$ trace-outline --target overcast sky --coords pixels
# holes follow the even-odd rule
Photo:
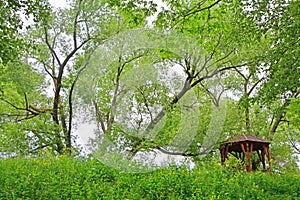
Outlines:
[[[66,0],[49,0],[49,1],[51,4],[52,5],[56,7],[62,7],[66,6],[67,2],[66,4]]]

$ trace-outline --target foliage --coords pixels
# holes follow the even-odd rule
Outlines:
[[[2,141],[1,152],[26,154],[35,153],[40,149],[46,148],[56,154],[70,153],[71,149],[76,148],[75,139],[72,128],[74,125],[73,120],[73,106],[72,102],[73,92],[77,79],[93,49],[100,43],[120,31],[139,26],[145,22],[145,18],[154,12],[153,4],[149,5],[152,11],[137,9],[138,5],[133,2],[129,5],[116,1],[108,3],[104,1],[79,1],[75,0],[68,2],[69,6],[65,8],[55,9],[49,5],[48,1],[16,1],[1,2],[1,15],[7,16],[7,23],[1,18],[1,38],[0,42],[2,54],[0,60],[0,99],[0,121],[5,124],[0,128]],[[29,20],[30,25],[22,27],[22,16]],[[18,148],[14,148],[14,138],[20,138]]]
[[[48,15],[49,11],[49,6],[47,2],[43,1],[29,0],[31,1],[7,1],[1,0],[0,3],[1,8],[2,8],[0,12],[1,16],[0,23],[0,47],[1,51],[0,58],[0,62],[6,64],[10,62],[18,62],[21,57],[21,53],[24,53],[28,51],[28,48],[32,47],[29,41],[26,41],[22,34],[29,27],[22,18],[30,19],[36,21],[42,21],[43,17]]]
[[[63,156],[56,158],[46,156],[33,159],[4,159],[0,160],[0,199],[283,199],[296,199],[300,197],[300,183],[299,174],[291,173],[282,174],[256,173],[247,173],[243,171],[231,170],[226,170],[216,162],[203,163],[202,165],[190,170],[184,167],[180,167],[172,166],[168,168],[161,169],[147,173],[122,173],[107,167],[95,160],[73,159],[67,158]]]
[[[0,29],[0,154],[19,156],[39,153],[46,149],[57,155],[76,153],[75,135],[77,131],[76,121],[95,121],[100,131],[92,144],[93,148],[127,151],[133,156],[137,153],[159,151],[165,154],[189,157],[198,161],[198,155],[217,151],[218,143],[235,134],[251,133],[272,141],[272,158],[277,165],[296,170],[296,159],[295,155],[299,155],[299,55],[299,1],[274,0],[270,1],[230,1],[210,0],[204,1],[184,0],[180,1],[168,0],[163,1],[165,6],[161,11],[155,1],[137,0],[122,1],[92,0],[76,0],[68,1],[68,6],[63,8],[54,8],[46,1],[0,1],[1,10]],[[110,149],[101,142],[104,137],[110,140],[113,148]],[[147,20],[157,15],[154,23],[148,28]],[[27,25],[23,18],[33,22]],[[177,77],[171,71],[179,72]],[[221,105],[226,101],[226,107]],[[75,95],[74,90],[79,92]]]
[[[299,96],[299,77],[300,73],[299,66],[299,58],[298,56],[300,47],[299,36],[300,35],[299,28],[299,21],[300,19],[298,13],[300,6],[299,1],[291,1],[290,4],[281,7],[278,6],[274,9],[282,9],[278,14],[277,18],[280,16],[279,20],[270,20],[270,22],[266,21],[266,25],[270,28],[267,31],[272,34],[271,47],[267,54],[267,58],[265,61],[269,66],[267,70],[269,74],[268,79],[261,92],[262,100],[269,102],[273,100],[273,101],[279,98],[286,99]],[[286,5],[285,1],[279,1],[279,5],[282,3]],[[283,23],[285,28],[281,28]]]

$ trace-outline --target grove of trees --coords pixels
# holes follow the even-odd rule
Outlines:
[[[15,156],[27,156],[49,153],[55,155],[79,155],[81,150],[76,138],[79,123],[92,121],[97,128],[94,137],[89,144],[91,152],[104,151],[119,151],[129,159],[139,154],[152,152],[169,155],[186,157],[197,163],[203,155],[218,156],[218,143],[233,135],[249,133],[270,140],[272,163],[287,169],[296,169],[300,154],[300,19],[299,14],[300,2],[296,0],[245,1],[231,0],[176,1],[172,0],[155,1],[139,0],[118,1],[96,0],[70,0],[65,7],[58,8],[45,1],[30,0],[26,1],[0,0],[1,11],[0,28],[0,157]]]

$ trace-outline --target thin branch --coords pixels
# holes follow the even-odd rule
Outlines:
[[[78,47],[73,49],[67,56],[63,62],[61,66],[63,66],[63,68],[65,67],[67,63],[78,50],[88,42],[92,39],[91,38],[87,38],[89,39],[84,40]]]
[[[28,101],[26,93],[24,91],[24,96],[26,109],[27,111],[29,107],[28,105]]]
[[[223,71],[224,71],[236,68],[237,67],[241,67],[246,65],[248,64],[243,64],[239,65],[226,67],[219,69],[215,70],[210,74],[202,77],[197,80],[191,84],[191,87],[193,87],[202,81],[206,79],[214,77],[214,76]]]
[[[16,114],[8,113],[10,114],[5,113],[1,113],[0,116],[13,117],[15,117],[14,121],[16,122],[20,122],[26,120],[31,119],[39,115],[37,114],[27,113],[23,114],[15,113]]]
[[[125,66],[129,63],[133,61],[138,59],[146,54],[148,52],[141,54],[140,54],[126,61],[119,67],[118,68],[116,80],[116,84],[113,97],[111,104],[111,108],[112,108],[109,116],[107,120],[107,127],[111,127],[110,126],[114,121],[114,116],[116,112],[117,106],[117,99],[119,92],[120,83],[119,83],[121,75]],[[122,62],[121,55],[119,58],[119,62]]]
[[[97,102],[94,100],[93,99],[93,104],[95,108],[96,114],[97,117],[100,122],[100,125],[103,132],[104,133],[106,132],[106,128],[104,123],[104,119],[99,109]]]
[[[218,38],[217,44],[215,46],[212,53],[210,54],[209,58],[207,58],[206,57],[204,66],[206,66],[207,63],[212,59],[214,55],[217,51],[217,49],[219,46],[221,42],[222,34],[220,34]],[[208,67],[211,66],[210,64]]]
[[[57,55],[55,51],[50,44],[48,38],[48,33],[46,27],[44,27],[45,35],[45,40],[46,44],[48,47],[51,53],[55,58],[59,65],[60,67],[61,65],[61,64],[60,60]]]
[[[27,115],[26,117],[19,119],[18,118],[14,121],[19,122],[23,121],[34,118],[35,117],[39,115],[37,114],[29,114],[31,115]]]
[[[77,12],[75,18],[73,26],[73,37],[74,49],[77,49],[77,32],[78,18],[80,14],[81,10],[81,2],[80,0],[78,7],[79,7]]]
[[[275,122],[270,132],[270,133],[274,134],[276,131],[279,125],[282,120],[283,116],[284,118],[284,113],[281,112]]]
[[[47,68],[46,63],[43,61],[39,61],[42,62],[43,66],[44,69],[49,76],[54,80],[55,80],[55,78],[51,72],[50,74],[50,72]]]
[[[236,72],[238,72],[243,78],[245,81],[247,79],[245,75],[242,73],[236,68],[234,68]]]
[[[89,63],[91,57],[94,52],[95,48],[89,55],[87,59],[87,61],[84,65],[78,72],[76,76],[76,77],[72,83],[69,94],[69,116],[68,133],[69,138],[71,134],[72,125],[73,113],[73,103],[72,105],[73,92],[76,84],[78,80],[80,75],[86,68]],[[70,139],[69,142],[71,142]]]
[[[16,110],[29,111],[28,109],[19,107],[15,105],[9,101],[5,99],[1,98],[0,100],[6,103],[16,109]]]
[[[214,104],[217,105],[217,99],[214,95],[209,89],[205,87],[203,83],[200,82],[200,84],[209,95],[211,97]]]
[[[149,112],[151,123],[153,120],[153,116],[148,103],[147,100],[147,98],[146,98],[143,90],[141,89],[139,90],[143,98],[144,102],[145,105],[147,110]]]
[[[209,147],[202,151],[198,153],[193,153],[179,152],[175,152],[169,151],[161,147],[156,147],[156,149],[165,154],[172,155],[177,155],[187,157],[194,157],[202,155],[204,155],[208,154],[211,149],[215,144],[210,145]]]
[[[208,66],[209,67],[227,58],[235,51],[235,47],[233,50],[231,50],[228,54],[221,58],[217,60]]]
[[[294,141],[290,139],[289,140],[289,141],[294,149],[296,150],[299,155],[300,153],[300,148],[298,148]]]
[[[265,77],[263,77],[257,81],[251,88],[248,93],[248,95],[250,95],[259,83],[265,79]]]
[[[183,21],[188,17],[191,15],[192,15],[205,10],[209,10],[220,2],[221,2],[221,0],[217,0],[217,1],[210,5],[206,7],[202,8],[200,7],[206,2],[204,1],[203,1],[199,3],[194,7],[189,10],[191,11],[185,14],[183,14],[182,18],[181,18],[176,22],[175,23],[173,26],[173,27],[175,26],[182,21]]]
[[[216,5],[220,2],[222,1],[220,0],[215,1],[213,4],[212,4],[206,7],[202,8],[200,7],[204,4],[198,4],[198,6],[199,8],[195,10],[184,15],[185,18],[193,14],[200,12],[204,10],[208,10],[215,6]],[[204,0],[203,2],[205,2]]]

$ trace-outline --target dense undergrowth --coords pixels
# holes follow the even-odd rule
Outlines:
[[[86,161],[77,159],[63,158],[57,158],[19,159],[4,159],[0,160],[0,199],[139,199],[229,199],[300,199],[300,178],[299,174],[287,173],[283,174],[255,172],[251,173],[225,169],[218,165],[212,163],[195,168],[191,171],[183,167],[178,168],[174,167],[165,168],[146,173],[124,173],[105,166],[96,160],[90,160]]]

